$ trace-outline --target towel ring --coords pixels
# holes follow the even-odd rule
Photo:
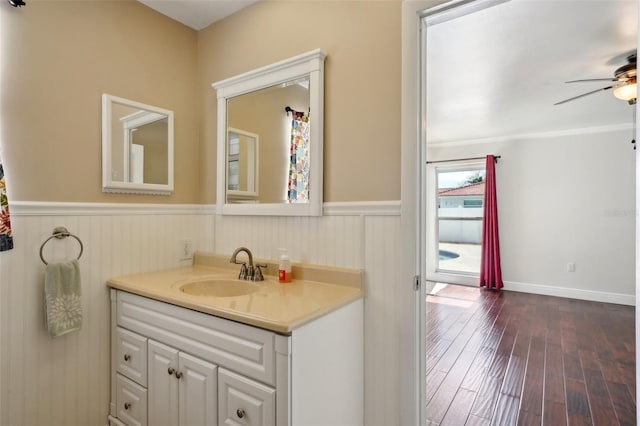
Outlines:
[[[53,231],[52,235],[43,242],[40,248],[40,257],[42,261],[46,266],[49,263],[44,259],[43,252],[44,247],[48,241],[53,238],[62,239],[68,237],[72,237],[76,239],[80,246],[80,252],[77,258],[78,261],[83,253],[83,244],[81,240],[75,235],[70,233],[65,227],[56,227]]]

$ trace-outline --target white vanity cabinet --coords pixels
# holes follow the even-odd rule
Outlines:
[[[362,299],[356,300],[295,329],[289,336],[119,290],[111,289],[112,315],[112,386],[109,426],[162,426],[194,426],[227,425],[258,426],[363,425],[363,370]]]

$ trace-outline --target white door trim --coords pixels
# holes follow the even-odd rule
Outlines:
[[[443,2],[438,0],[418,0],[402,2],[402,92],[401,115],[401,203],[402,263],[399,275],[401,289],[398,293],[398,303],[400,339],[400,424],[407,425],[422,425],[425,421],[424,408],[425,360],[424,362],[426,336],[424,316],[425,306],[424,265],[420,239],[421,223],[419,214],[422,209],[421,184],[422,174],[419,167],[424,164],[421,156],[422,126],[420,120],[421,111],[420,82],[421,54],[420,50],[421,18],[422,11]],[[416,291],[412,288],[413,280],[416,274],[421,282],[420,291]]]

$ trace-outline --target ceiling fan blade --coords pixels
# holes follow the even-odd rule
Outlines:
[[[618,79],[614,78],[597,78],[593,79],[581,79],[577,80],[567,81],[565,83],[587,82],[604,81],[618,81]]]
[[[637,55],[637,49],[633,49],[633,50],[628,51],[615,56],[610,59],[606,62],[606,65],[611,66],[620,66],[618,65],[626,60],[630,60],[628,58],[632,55]]]
[[[608,90],[614,87],[614,85],[602,88],[592,91],[570,98],[564,100],[556,103],[553,105],[558,105],[566,103],[586,96],[599,92]]]

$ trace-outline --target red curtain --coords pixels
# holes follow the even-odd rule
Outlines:
[[[501,289],[503,285],[500,262],[500,255],[498,225],[498,218],[495,175],[495,164],[496,160],[493,155],[486,156],[486,169],[484,203],[484,213],[482,234],[480,279],[479,283],[481,287],[486,287],[492,289]]]

